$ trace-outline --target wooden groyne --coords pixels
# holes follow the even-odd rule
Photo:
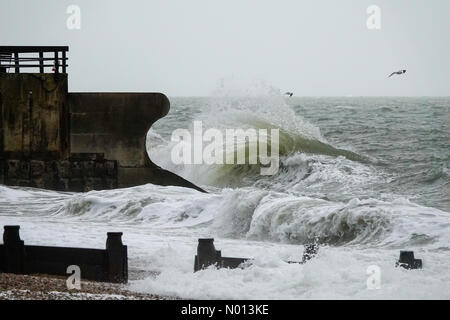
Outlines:
[[[63,276],[67,276],[67,271],[69,267],[76,266],[80,271],[80,278],[94,281],[118,283],[124,283],[128,281],[128,261],[127,246],[123,245],[121,238],[123,233],[112,232],[107,234],[106,249],[58,247],[27,245],[21,240],[19,232],[20,226],[4,226],[3,243],[0,247],[0,272],[19,274],[42,274]]]

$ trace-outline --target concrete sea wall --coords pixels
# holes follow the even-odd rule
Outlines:
[[[148,156],[146,149],[146,135],[152,124],[166,115],[170,109],[170,102],[163,93],[68,93],[67,88],[67,74],[24,74],[18,73],[8,74],[2,73],[0,77],[0,184],[26,186],[69,191],[83,191],[135,186],[148,183],[179,186],[203,190],[186,180],[154,164]]]

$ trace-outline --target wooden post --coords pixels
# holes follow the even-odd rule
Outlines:
[[[0,60],[0,73],[5,73],[7,72],[7,68],[2,66],[2,62]],[[8,53],[0,53],[0,58],[4,59],[8,58]],[[6,63],[10,64],[11,60],[11,56],[9,53],[9,62]]]
[[[4,226],[4,232],[3,236],[5,261],[5,270],[7,273],[22,274],[24,273],[24,263],[25,257],[24,242],[20,238],[19,232],[20,226]]]
[[[402,267],[409,270],[414,269],[422,269],[422,259],[415,259],[413,251],[400,251],[400,257],[398,261],[396,263],[396,267]]]
[[[62,51],[62,71],[65,75],[66,71],[66,51]]]
[[[59,64],[58,55],[58,51],[55,51],[54,54],[54,61],[55,69],[55,73],[59,73]]]
[[[107,261],[108,281],[116,283],[126,283],[128,279],[127,246],[123,245],[121,237],[122,237],[122,232],[108,232],[107,235],[106,249],[107,253]]]
[[[216,250],[214,244],[214,239],[210,238],[206,239],[198,239],[197,255],[195,259],[194,271],[198,271],[206,268],[212,265],[214,265],[220,262],[221,252]]]
[[[39,56],[40,62],[39,60],[40,69],[40,73],[44,73],[44,67],[43,52],[41,51],[39,52]]]
[[[19,54],[18,52],[14,52],[15,68],[15,73],[20,73],[19,62]]]

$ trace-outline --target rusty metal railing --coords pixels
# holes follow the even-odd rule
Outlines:
[[[51,68],[52,72],[59,73],[66,73],[68,65],[67,62],[67,53],[69,50],[69,46],[0,46],[0,73],[11,72],[12,69],[16,73],[20,73],[22,69],[26,68],[28,70],[32,68],[39,69],[39,73],[46,73],[47,68]]]

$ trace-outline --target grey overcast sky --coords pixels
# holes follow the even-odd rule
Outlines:
[[[341,96],[345,95],[366,96],[450,96],[450,0],[245,0],[70,0],[0,0],[0,45],[70,45],[69,87],[71,91],[159,91],[171,96],[206,96],[216,89],[221,78],[238,80],[247,83],[263,81],[282,90],[291,90],[300,96]],[[73,3],[81,8],[81,30],[70,30],[66,27],[67,7]],[[369,30],[366,25],[368,15],[366,11],[369,5],[378,5],[381,10],[381,30]],[[404,68],[408,70],[407,75],[386,79],[389,73]]]

